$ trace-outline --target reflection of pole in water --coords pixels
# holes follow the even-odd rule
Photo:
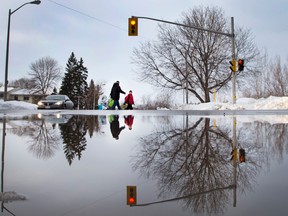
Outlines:
[[[233,207],[236,207],[237,199],[237,162],[236,157],[233,161],[233,183],[234,187],[233,192]],[[237,146],[238,148],[237,144],[236,131],[236,118],[234,115],[233,120],[233,134],[232,139],[233,151],[236,150],[237,152]]]
[[[1,193],[5,192],[4,191],[4,160],[5,144],[6,128],[6,119],[4,116],[3,120],[2,137],[2,158],[1,175]],[[1,207],[1,212],[5,211],[4,210],[4,203],[2,200]]]
[[[2,157],[1,176],[1,195],[0,197],[2,202],[1,203],[1,212],[5,212],[3,211],[5,210],[12,215],[16,215],[4,206],[4,203],[10,201],[10,202],[14,200],[26,200],[26,197],[22,195],[20,195],[14,192],[4,192],[4,170],[5,152],[5,148],[6,130],[6,119],[4,116],[3,120],[2,137]]]

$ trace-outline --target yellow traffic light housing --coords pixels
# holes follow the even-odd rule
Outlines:
[[[129,18],[128,21],[128,36],[138,36],[138,18],[136,18],[132,17],[134,18]]]
[[[237,162],[238,158],[238,149],[236,148],[234,148],[231,153],[232,157],[231,155],[231,161]]]
[[[236,61],[234,58],[233,60],[228,62],[231,64],[230,68],[232,72],[236,72]]]
[[[137,190],[136,186],[127,186],[127,205],[134,206],[137,204]]]

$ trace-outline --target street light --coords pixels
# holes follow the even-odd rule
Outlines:
[[[8,76],[8,69],[9,53],[9,49],[10,31],[10,23],[11,15],[24,6],[28,4],[34,4],[38,5],[42,2],[40,0],[37,0],[33,1],[25,3],[13,11],[11,13],[11,9],[9,9],[8,18],[8,22],[7,37],[6,52],[6,56],[5,73],[4,90],[4,101],[7,101],[7,94]]]

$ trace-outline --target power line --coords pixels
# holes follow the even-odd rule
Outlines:
[[[113,27],[126,32],[127,30],[128,29],[124,29],[120,27],[105,21],[90,15],[80,11],[64,5],[56,2],[52,0],[47,0],[50,2],[64,8],[72,11],[87,17],[95,20],[102,23]]]

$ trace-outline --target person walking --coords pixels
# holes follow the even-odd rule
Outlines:
[[[114,101],[114,103],[112,107],[111,106],[112,111],[113,109],[114,111],[116,106],[118,109],[119,110],[121,110],[121,107],[119,103],[120,95],[120,93],[125,94],[127,94],[121,89],[120,84],[120,83],[121,82],[117,81],[113,84],[111,91],[110,96]]]
[[[132,90],[130,90],[128,95],[125,97],[125,101],[123,102],[127,103],[126,111],[127,110],[133,110],[132,104],[133,106],[134,104],[134,100],[132,92]]]

